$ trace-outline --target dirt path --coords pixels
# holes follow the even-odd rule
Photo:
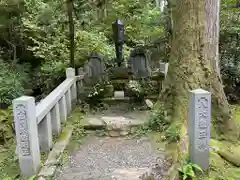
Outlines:
[[[145,173],[153,173],[156,180],[163,179],[162,176],[161,168],[157,168],[162,166],[164,166],[164,156],[163,152],[157,152],[153,149],[149,140],[146,136],[139,139],[116,138],[104,137],[94,137],[92,136],[87,138],[86,143],[83,144],[80,149],[71,155],[69,163],[63,169],[59,170],[56,180],[122,180],[137,180],[139,176]]]
[[[84,142],[77,151],[73,152],[69,158],[69,163],[64,165],[62,168],[57,171],[56,175],[55,180],[132,180],[145,179],[139,177],[143,175],[143,174],[147,174],[149,177],[145,180],[159,180],[164,179],[163,174],[166,164],[164,161],[164,151],[157,151],[152,147],[150,139],[147,137],[136,138],[124,137],[98,137],[91,135],[89,135]],[[103,112],[104,116],[110,115],[115,116],[113,115],[124,117],[135,116],[139,121],[139,118],[144,119],[140,112],[131,112],[123,111],[120,108],[116,111],[110,110],[112,111]],[[99,114],[95,114],[94,117],[99,117]]]

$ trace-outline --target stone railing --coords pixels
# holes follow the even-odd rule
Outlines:
[[[77,98],[76,81],[80,79],[75,75],[75,70],[72,68],[68,68],[66,71],[66,79],[45,98],[36,105],[34,97],[27,96],[23,96],[13,100],[14,120],[16,133],[17,145],[17,152],[19,159],[20,168],[23,176],[28,177],[35,175],[39,171],[41,162],[40,157],[40,152],[47,152],[51,150],[53,143],[53,135],[58,135],[61,130],[61,122],[67,121],[67,117],[71,112],[73,103]]]

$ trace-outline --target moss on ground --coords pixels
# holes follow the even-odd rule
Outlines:
[[[8,151],[2,152],[0,154],[0,179],[3,180],[7,179],[11,180],[18,179],[18,180],[23,179],[20,176],[20,169],[19,169],[17,157],[15,155],[15,145],[10,146],[12,147],[7,147],[6,150]]]
[[[236,142],[225,141],[221,141],[213,139],[211,139],[210,142],[210,146],[214,148],[210,150],[210,168],[209,175],[201,176],[203,177],[198,177],[198,179],[207,180],[234,180],[239,179],[240,175],[240,168],[236,166],[238,165],[239,167],[240,163],[240,153],[239,155],[240,149],[240,141]],[[233,119],[236,123],[238,127],[237,129],[240,131],[240,106],[234,106],[233,109],[234,110]],[[215,133],[213,132],[211,131],[211,133]]]
[[[211,139],[210,144],[211,147],[215,147],[216,150],[210,150],[210,168],[209,175],[206,175],[198,178],[198,179],[207,180],[211,179],[228,180],[235,180],[239,178],[240,176],[240,168],[239,168],[235,166],[230,162],[226,160],[226,157],[224,158],[221,156],[228,156],[235,157],[234,160],[237,160],[239,155],[240,150],[240,146],[235,144],[229,143],[231,142],[218,141]],[[227,159],[231,161],[231,158]]]
[[[74,151],[77,147],[78,148],[81,143],[83,142],[84,138],[86,135],[86,131],[84,129],[83,125],[85,124],[85,120],[84,115],[81,110],[81,108],[77,107],[72,111],[71,115],[68,120],[68,124],[69,124],[73,125],[74,129],[73,130],[72,136],[67,148],[69,152],[70,151]]]
[[[225,141],[221,141],[212,139],[210,141],[210,146],[214,148],[210,150],[210,166],[209,175],[199,176],[198,175],[197,179],[202,180],[234,180],[239,179],[240,175],[240,167],[235,166],[240,164],[240,141],[236,142]],[[163,136],[164,132],[162,133],[154,132],[149,134],[154,145],[156,149],[165,149],[166,155],[168,161],[173,164],[173,168],[171,172],[173,175],[176,171],[176,167],[186,155],[185,153],[179,152],[179,146],[180,144],[176,142],[166,143]],[[238,126],[240,127],[240,106],[234,106],[234,114],[233,119],[236,121]],[[184,127],[181,134],[181,138],[186,134],[186,130]],[[211,130],[211,134],[216,132]],[[240,133],[240,128],[238,128],[238,129]],[[173,177],[171,176],[170,180]]]

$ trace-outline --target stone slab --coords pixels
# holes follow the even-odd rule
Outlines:
[[[55,166],[43,166],[43,167],[38,175],[38,176],[45,177],[53,177],[55,173],[57,167]]]
[[[84,121],[85,121],[84,125],[83,125],[85,129],[104,129],[106,126],[105,122],[99,118],[95,117],[86,117]]]
[[[106,123],[107,129],[115,130],[119,130],[123,129],[126,130],[128,126],[129,128],[132,127],[141,125],[145,122],[139,120],[126,118],[122,116],[103,116],[101,119]]]
[[[151,175],[151,169],[149,168],[126,168],[124,169],[115,169],[112,174],[112,178],[114,178],[118,180],[138,180],[142,179],[142,178],[144,175],[148,177],[149,176]]]
[[[122,99],[126,96],[124,96],[124,91],[115,91],[114,94],[114,98],[118,99]]]
[[[62,154],[68,144],[71,137],[72,136],[73,126],[67,126],[64,130],[63,128],[62,136],[60,136],[60,140],[55,143],[52,150],[49,154],[47,159],[44,163],[44,165],[41,169],[38,175],[38,179],[42,177],[44,177],[48,178],[53,177],[56,171],[58,163],[59,163],[61,158],[62,158]]]
[[[119,131],[109,131],[108,134],[110,137],[117,137],[121,136]]]
[[[45,180],[47,179],[43,177],[39,177],[38,180]]]
[[[131,129],[128,130],[130,131],[120,131],[120,135],[122,136],[126,136],[131,133]]]

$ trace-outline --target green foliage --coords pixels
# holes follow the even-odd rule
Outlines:
[[[180,140],[180,137],[181,123],[176,122],[174,123],[171,122],[171,119],[166,110],[164,106],[164,104],[158,103],[156,103],[153,107],[150,114],[148,122],[146,123],[138,129],[137,134],[138,136],[143,135],[144,135],[148,132],[154,131],[157,132],[161,132],[163,133],[161,139],[170,142],[176,142]]]
[[[127,85],[127,90],[131,92],[131,95],[138,99],[142,99],[141,100],[148,95],[158,95],[159,91],[159,87],[155,85],[154,87],[154,85],[150,79],[141,79],[139,80],[131,80]]]
[[[31,177],[26,180],[33,180],[37,177],[35,176],[31,176]]]
[[[190,179],[188,178],[192,179],[196,178],[195,172],[193,171],[198,171],[202,172],[202,170],[198,165],[190,163],[188,163],[184,164],[181,168],[178,169],[181,175],[183,180]]]
[[[69,124],[74,127],[71,138],[71,140],[68,146],[68,150],[74,150],[79,147],[79,144],[81,144],[83,139],[87,134],[83,126],[83,121],[84,116],[79,107],[77,107],[72,111],[71,116],[68,120],[67,124]],[[64,138],[64,135],[60,135],[63,136]]]
[[[83,31],[78,30],[76,34],[76,50],[77,58],[76,60],[78,65],[83,65],[83,62],[86,61],[88,53],[91,52],[98,52],[102,54],[109,59],[114,57],[115,50],[113,46],[109,44],[108,45],[108,40],[105,35],[101,32],[93,32],[95,31],[90,32],[81,30]],[[108,63],[110,62],[105,62]]]
[[[166,129],[169,125],[170,121],[170,119],[167,114],[167,112],[162,104],[155,104],[151,112],[150,118],[148,124],[148,128],[154,131],[158,131],[162,132],[166,130]]]
[[[239,9],[233,8],[236,7],[237,1],[235,0],[225,0],[220,2],[222,3],[221,7],[221,15],[220,44],[220,61],[222,77],[225,87],[225,91],[230,101],[239,101],[240,99],[240,42],[240,38],[239,34],[240,30],[240,26]]]
[[[13,112],[11,107],[7,108],[9,109],[0,109],[0,144],[1,144],[7,147],[10,143],[11,145],[11,141],[14,136],[12,127],[13,119]]]
[[[67,65],[61,62],[57,62],[51,61],[42,65],[40,70],[38,70],[34,71],[33,76],[32,74],[33,79],[37,79],[39,81],[34,81],[33,84],[35,88],[37,87],[41,89],[41,96],[38,96],[38,99],[43,98],[51,92],[55,87],[61,83],[62,83],[65,78],[65,73],[66,67]]]
[[[109,36],[111,33],[111,24],[117,17],[121,19],[125,25],[126,37],[126,42],[128,43],[142,45],[148,44],[160,36],[163,36],[164,30],[162,25],[162,21],[159,10],[152,2],[145,0],[122,0],[114,1],[110,0],[107,5],[111,7],[107,9],[107,16],[103,18],[103,22],[108,26],[104,30]]]
[[[7,179],[11,180],[15,179],[19,179],[21,180],[20,175],[20,171],[18,163],[18,160],[16,156],[15,155],[15,146],[11,146],[13,147],[6,149],[6,152],[0,152],[0,157],[1,155],[0,162],[0,179]],[[3,149],[2,146],[1,149]]]
[[[179,123],[175,123],[177,122],[173,123],[166,129],[165,134],[165,138],[170,142],[176,142],[180,140],[180,136],[181,124]]]
[[[136,97],[137,98],[142,98],[144,94],[143,89],[139,82],[138,81],[130,80],[128,84],[127,85],[128,90],[132,92],[134,97],[135,95]]]
[[[150,113],[150,116],[148,122],[147,122],[137,130],[136,134],[138,135],[136,136],[144,135],[148,132],[154,131],[161,132],[165,132],[169,126],[170,124],[170,119],[168,115],[167,116],[167,112],[165,109],[163,104],[157,103],[153,106],[153,107]]]
[[[86,100],[87,103],[89,104],[90,108],[96,108],[101,106],[104,105],[102,102],[104,98],[108,95],[109,92],[108,87],[109,83],[106,79],[102,78],[102,80],[98,83],[95,84],[91,87],[89,93],[88,91],[88,96]]]
[[[11,104],[13,99],[18,97],[22,95],[24,92],[24,85],[27,81],[27,72],[24,70],[27,69],[27,66],[21,66],[14,63],[6,63],[1,60],[0,61],[0,70],[1,68],[0,75],[0,85],[1,83],[0,90],[0,103],[9,105]]]
[[[41,88],[41,93],[43,97],[59,84],[64,77],[64,71],[69,62],[69,52],[68,48],[69,44],[68,37],[68,19],[64,2],[60,0],[10,0],[12,1],[2,0],[0,11],[1,16],[0,21],[1,34],[0,38],[6,43],[1,44],[3,51],[1,54],[5,57],[2,59],[13,59],[14,52],[18,52],[16,58],[21,60],[21,62],[28,62],[31,66],[32,73],[28,74],[32,81],[31,87],[37,88]],[[124,22],[126,33],[126,44],[123,49],[125,58],[129,55],[130,49],[137,44],[146,44],[150,43],[155,39],[163,35],[163,26],[161,26],[162,20],[160,17],[159,10],[150,2],[146,0],[130,1],[123,0],[113,1],[112,0],[102,4],[94,1],[74,1],[75,10],[74,10],[75,36],[75,62],[77,66],[83,65],[88,54],[94,50],[103,54],[108,64],[113,63],[112,58],[115,57],[114,46],[112,39],[112,28],[111,24],[118,16]],[[9,102],[15,97],[3,97]],[[17,96],[22,93],[12,92],[13,96]]]

